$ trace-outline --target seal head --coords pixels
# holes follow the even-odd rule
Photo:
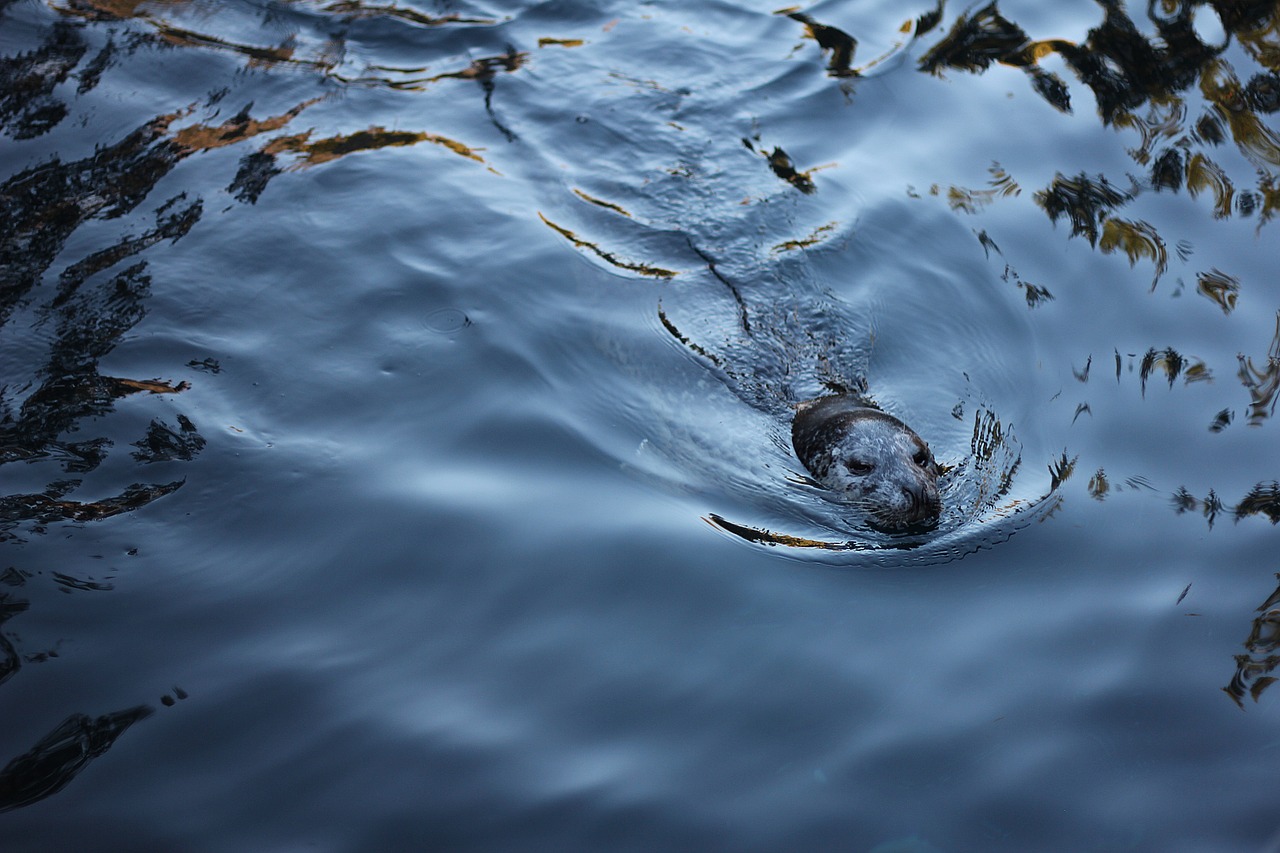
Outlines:
[[[864,509],[872,526],[887,532],[900,533],[929,529],[937,523],[942,507],[936,480],[941,472],[926,442],[903,422],[852,395],[838,395],[800,403],[792,425],[792,444],[800,460],[817,482],[836,493],[840,498]]]

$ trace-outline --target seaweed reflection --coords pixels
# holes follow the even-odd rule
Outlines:
[[[804,36],[816,42],[823,54],[828,56],[827,75],[838,78],[857,78],[898,53],[909,44],[934,29],[941,20],[946,0],[940,0],[934,9],[917,17],[914,21],[906,21],[900,29],[901,38],[883,54],[860,66],[852,65],[859,41],[851,35],[836,27],[818,21],[794,7],[790,7],[776,11],[776,15],[783,15],[804,25]]]
[[[1248,696],[1257,702],[1261,694],[1278,679],[1271,674],[1280,664],[1280,607],[1280,586],[1257,608],[1258,616],[1253,620],[1249,636],[1244,643],[1247,653],[1235,656],[1236,670],[1228,685],[1222,688],[1237,706],[1244,710],[1244,698]],[[1276,576],[1280,581],[1280,572]]]
[[[797,170],[790,156],[780,147],[774,147],[771,151],[757,150],[750,140],[744,138],[743,143],[748,149],[763,156],[770,168],[778,177],[787,182],[803,193],[810,194],[817,190],[812,178],[813,169],[802,172]]]
[[[13,335],[20,332],[10,322],[18,309],[35,302],[35,326],[54,330],[46,362],[24,381],[0,387],[0,464],[46,460],[58,461],[66,474],[84,474],[99,468],[112,442],[104,437],[71,442],[63,437],[76,431],[80,422],[109,414],[117,399],[134,394],[178,394],[190,386],[185,382],[103,376],[97,365],[146,314],[145,304],[153,284],[147,259],[138,260],[108,278],[102,275],[164,241],[174,242],[186,235],[202,216],[203,203],[180,192],[155,209],[153,227],[91,252],[62,269],[53,297],[41,300],[44,275],[77,229],[90,219],[116,219],[132,212],[144,201],[154,186],[187,155],[226,142],[218,137],[199,145],[196,134],[168,134],[177,113],[159,117],[85,159],[66,163],[56,160],[18,172],[0,185],[0,321]],[[116,496],[89,503],[64,498],[80,480],[58,480],[43,493],[0,497],[0,534],[24,519],[43,524],[58,518],[82,521],[109,517],[142,506],[179,488],[181,481],[158,484],[134,484]],[[153,452],[138,461],[192,459],[204,443],[188,417],[179,415],[187,449],[184,454]]]
[[[38,337],[11,322],[19,314],[37,330],[53,329],[46,364],[0,387],[0,465],[47,460],[59,463],[64,473],[82,475],[98,469],[113,443],[106,437],[68,440],[82,422],[109,414],[119,398],[136,394],[180,394],[188,382],[100,375],[97,365],[144,316],[153,281],[146,253],[155,246],[180,241],[203,218],[204,201],[181,191],[154,208],[152,224],[91,251],[62,269],[51,297],[42,285],[51,266],[84,223],[133,217],[162,179],[190,156],[273,135],[265,145],[245,155],[228,189],[238,201],[256,203],[270,180],[285,171],[324,164],[357,152],[430,143],[477,162],[484,162],[474,149],[442,135],[375,128],[313,140],[311,131],[283,133],[298,116],[322,99],[310,98],[276,115],[255,118],[249,105],[224,120],[191,122],[196,104],[154,117],[117,141],[100,146],[91,156],[68,162],[57,159],[24,169],[0,182],[0,326],[16,338]],[[88,52],[88,43],[64,20],[53,24],[42,47],[0,62],[0,84],[7,84],[0,106],[0,129],[19,139],[46,133],[68,114],[68,106],[54,98],[55,87],[74,73]],[[39,527],[57,519],[84,521],[106,518],[138,508],[181,487],[182,481],[133,484],[115,496],[85,503],[68,498],[80,479],[57,479],[43,493],[0,496],[0,536],[6,536],[16,523],[30,521]],[[140,464],[192,461],[206,444],[191,417],[178,412],[176,426],[155,418],[133,455]],[[98,2],[57,8],[67,16],[90,20],[139,16],[154,24],[140,5]],[[95,58],[79,69],[81,94],[94,87],[118,54],[111,40]],[[216,110],[226,91],[211,94],[204,108]]]
[[[169,284],[156,255],[187,237],[206,217],[205,186],[185,183],[179,167],[197,154],[238,146],[245,151],[227,190],[240,203],[256,203],[276,175],[324,165],[360,152],[427,144],[482,164],[478,150],[439,134],[374,126],[323,136],[293,125],[325,96],[310,97],[276,112],[255,110],[249,97],[225,113],[232,89],[213,89],[204,100],[137,120],[130,131],[89,139],[93,153],[63,158],[55,146],[41,160],[0,178],[0,466],[23,470],[0,495],[0,542],[43,533],[52,526],[89,524],[129,514],[178,491],[187,480],[174,472],[199,458],[209,442],[191,413],[158,404],[160,396],[181,401],[191,382],[170,376],[116,376],[103,371],[103,360],[146,320],[151,295]],[[50,19],[39,41],[0,59],[0,133],[14,140],[32,140],[70,126],[77,100],[99,86],[113,68],[139,53],[182,49],[235,55],[243,68],[277,67],[315,73],[324,85],[344,84],[340,32],[309,40],[302,33],[275,44],[256,44],[204,30],[215,18],[202,17],[199,27],[183,26],[175,17],[187,12],[203,17],[209,4],[179,0],[56,0],[40,10]],[[0,770],[0,812],[25,806],[57,793],[153,709],[139,705],[96,716],[73,713]],[[333,2],[323,13],[345,23],[377,14],[416,26],[481,25],[491,21],[454,14],[435,19],[401,7]],[[0,685],[13,679],[23,666],[58,659],[58,648],[24,650],[16,635],[0,630]],[[12,567],[0,573],[0,629],[31,607],[35,596],[19,595],[35,574]],[[494,75],[520,66],[515,52],[434,75],[480,82],[488,100]],[[110,592],[113,579],[81,577],[71,570],[42,572],[50,587],[62,593]],[[117,402],[128,396],[140,401],[146,426],[123,439],[115,430]],[[127,440],[124,482],[89,483],[90,475],[107,477],[102,464]],[[192,359],[185,367],[212,376],[220,371],[216,358]],[[246,8],[219,9],[218,25]],[[391,86],[395,75],[389,75],[372,83]],[[0,1],[0,30],[9,5]],[[178,186],[157,198],[158,187]]]
[[[425,14],[414,9],[401,7],[391,4],[384,5],[363,3],[358,0],[340,0],[324,7],[323,11],[353,18],[385,17],[401,20],[428,27],[437,27],[454,24],[493,25],[498,23],[497,18],[471,17],[456,13],[434,16]]]
[[[1035,40],[1001,13],[995,1],[959,18],[945,35],[920,58],[919,69],[938,76],[948,70],[979,74],[996,63],[1026,72],[1036,93],[1055,108],[1067,114],[1073,110],[1068,82],[1040,65],[1047,56],[1057,56],[1093,95],[1102,124],[1138,133],[1139,144],[1127,152],[1146,174],[1141,180],[1127,176],[1119,187],[1102,175],[1059,174],[1032,198],[1051,220],[1068,219],[1071,237],[1082,237],[1101,252],[1123,254],[1131,263],[1151,263],[1153,288],[1167,272],[1173,250],[1185,261],[1191,246],[1182,242],[1173,247],[1152,222],[1118,215],[1144,192],[1186,190],[1193,199],[1208,198],[1214,218],[1256,217],[1259,230],[1280,210],[1280,190],[1276,171],[1280,164],[1280,136],[1262,119],[1280,108],[1280,13],[1273,2],[1205,0],[1148,4],[1146,16],[1155,36],[1144,35],[1118,0],[1104,0],[1104,20],[1080,43],[1055,38]],[[957,211],[972,213],[1002,195],[1012,179],[999,173],[986,188],[934,187]],[[1229,273],[1214,269],[1196,272],[1197,291],[1229,313],[1234,310],[1241,282]],[[1230,140],[1258,179],[1254,188],[1237,188],[1217,149]],[[1244,79],[1223,56],[1233,39],[1261,67]],[[1207,44],[1195,25],[1196,14],[1215,16],[1225,35],[1221,43]]]
[[[103,755],[132,724],[149,717],[155,711],[150,705],[141,704],[92,718],[82,713],[72,714],[55,726],[29,749],[11,760],[0,771],[0,813],[33,804],[60,791],[95,759]],[[24,663],[39,663],[59,657],[56,649],[21,653],[10,636],[0,631],[0,685],[15,675]],[[33,575],[10,566],[0,576],[0,587],[9,588],[0,592],[0,627],[11,618],[28,610],[29,601],[16,596],[15,590],[25,585]],[[113,583],[72,576],[61,572],[51,572],[53,579],[62,592],[81,592],[110,591]],[[161,698],[162,705],[170,706],[187,697],[187,692],[176,686]]]
[[[1274,416],[1277,401],[1280,397],[1280,312],[1277,312],[1275,331],[1262,364],[1243,354],[1237,355],[1238,368],[1236,376],[1248,394],[1248,403],[1245,409],[1247,424],[1252,427],[1259,427],[1270,417]],[[1202,360],[1185,354],[1172,347],[1157,348],[1151,347],[1139,357],[1135,352],[1127,355],[1129,371],[1137,370],[1141,395],[1145,398],[1149,381],[1154,377],[1162,377],[1171,390],[1180,378],[1186,385],[1214,381],[1214,370]],[[1223,409],[1214,415],[1208,426],[1209,431],[1217,433],[1227,428],[1235,419],[1235,410]],[[1115,350],[1116,382],[1121,383],[1125,359]],[[1090,355],[1084,370],[1075,372],[1075,377],[1082,385],[1089,382]],[[1086,401],[1077,407],[1077,417],[1091,408]]]
[[[177,241],[199,220],[203,206],[179,193],[155,210],[155,227],[90,253],[62,270],[56,291],[35,313],[37,324],[54,329],[46,363],[22,383],[0,387],[0,465],[48,459],[59,462],[66,473],[85,474],[98,468],[112,442],[105,438],[71,441],[64,439],[84,420],[109,414],[116,400],[135,393],[178,394],[188,387],[185,382],[103,376],[96,365],[146,314],[145,303],[153,283],[144,259],[107,278],[98,275],[164,240]],[[171,117],[162,117],[84,160],[64,164],[56,160],[18,173],[0,185],[0,324],[8,324],[15,311],[39,295],[42,277],[77,228],[91,218],[114,219],[132,211],[183,155],[183,148],[162,137]],[[181,483],[135,484],[114,498],[83,504],[62,498],[80,482],[62,480],[42,495],[13,495],[0,499],[0,535],[20,519],[44,522],[55,517],[89,520],[136,508],[176,489]]]
[[[339,84],[383,87],[416,92],[440,81],[455,79],[477,81],[483,90],[485,107],[494,125],[512,141],[515,137],[497,117],[491,105],[496,75],[520,69],[528,55],[509,46],[504,53],[468,61],[463,67],[431,73],[427,66],[405,67],[371,64],[361,68],[348,68],[346,42],[348,28],[364,20],[383,19],[423,28],[489,28],[501,22],[496,18],[452,13],[433,15],[395,4],[373,4],[350,0],[340,0],[307,11],[319,21],[309,32],[298,26],[277,44],[253,43],[209,31],[216,10],[219,24],[235,21],[246,9],[231,9],[203,0],[61,0],[50,5],[66,19],[87,22],[131,21],[137,28],[129,34],[135,48],[139,41],[153,41],[169,46],[226,52],[242,57],[250,68],[280,68],[316,73]],[[271,22],[275,16],[269,7],[262,11],[262,23]],[[176,21],[185,14],[193,19],[193,25],[183,26]],[[105,62],[113,45],[109,44],[101,59]],[[39,60],[34,56],[25,63],[32,65]],[[250,26],[244,29],[270,28]]]
[[[65,81],[84,56],[88,46],[70,25],[60,22],[53,27],[46,41],[36,50],[10,57],[0,57],[0,126],[16,139],[29,139],[43,134],[62,121],[68,113],[67,104],[53,97],[53,90]]]
[[[1280,521],[1280,487],[1274,482],[1260,481],[1234,506],[1228,506],[1212,488],[1204,498],[1197,498],[1182,486],[1170,498],[1177,514],[1200,513],[1211,529],[1220,515],[1229,512],[1236,522],[1253,515],[1265,516],[1273,525]],[[1278,314],[1276,330],[1269,348],[1264,368],[1257,366],[1251,358],[1241,355],[1238,378],[1251,396],[1246,410],[1248,425],[1259,427],[1267,417],[1273,416],[1277,397],[1280,392],[1280,314]],[[1149,378],[1161,374],[1171,390],[1179,378],[1188,384],[1213,380],[1213,374],[1207,365],[1168,347],[1163,349],[1150,348],[1139,358],[1135,355],[1129,355],[1131,371],[1134,359],[1138,359],[1138,372],[1141,394],[1145,396]],[[1097,500],[1103,500],[1111,489],[1107,473],[1100,468],[1089,482],[1089,494]],[[1235,418],[1234,410],[1224,408],[1214,416],[1208,426],[1210,432],[1219,433],[1228,428]],[[1076,379],[1082,383],[1089,382],[1090,357],[1084,370],[1076,372]],[[1121,380],[1123,360],[1118,350],[1115,355],[1117,383]],[[1077,415],[1090,411],[1087,402],[1077,407]]]
[[[1172,496],[1172,505],[1178,514],[1197,512],[1203,515],[1211,529],[1220,514],[1229,510],[1234,520],[1239,521],[1253,515],[1265,517],[1274,525],[1280,522],[1280,483],[1263,481],[1256,484],[1232,507],[1226,506],[1212,488],[1204,498],[1196,498],[1183,486]]]
[[[1277,397],[1280,392],[1280,312],[1278,312],[1275,333],[1267,354],[1265,365],[1260,367],[1255,364],[1252,358],[1242,354],[1238,356],[1240,381],[1248,390],[1251,398],[1248,410],[1248,423],[1253,426],[1259,425],[1268,417],[1274,415]]]
[[[851,77],[857,74],[851,65],[858,41],[843,31],[835,27],[819,23],[807,15],[797,11],[785,12],[789,18],[805,24],[806,36],[816,41],[822,51],[830,54],[828,74],[835,77]]]
[[[13,759],[0,770],[0,813],[35,803],[56,793],[65,787],[94,759],[105,753],[129,727],[152,714],[154,709],[144,704],[92,718],[82,713],[70,715],[25,753]]]

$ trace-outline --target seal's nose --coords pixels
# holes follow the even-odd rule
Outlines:
[[[873,512],[869,519],[872,527],[883,532],[897,535],[926,533],[936,526],[940,518],[942,507],[936,485],[928,482],[918,482],[901,486],[902,502],[890,512]]]
[[[903,492],[907,500],[908,505],[907,518],[911,524],[927,524],[935,522],[941,514],[941,501],[935,484],[924,480],[920,480],[903,486]]]

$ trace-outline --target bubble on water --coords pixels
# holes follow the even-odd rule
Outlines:
[[[453,308],[443,308],[432,312],[426,316],[425,323],[429,329],[443,333],[449,333],[457,331],[471,325],[471,320],[464,312]]]

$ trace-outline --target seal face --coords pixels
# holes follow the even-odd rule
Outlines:
[[[935,526],[942,510],[937,483],[940,469],[927,444],[907,424],[851,395],[838,395],[800,403],[792,425],[792,440],[797,456],[816,480],[848,502],[865,510],[872,525],[887,532],[907,532]]]

